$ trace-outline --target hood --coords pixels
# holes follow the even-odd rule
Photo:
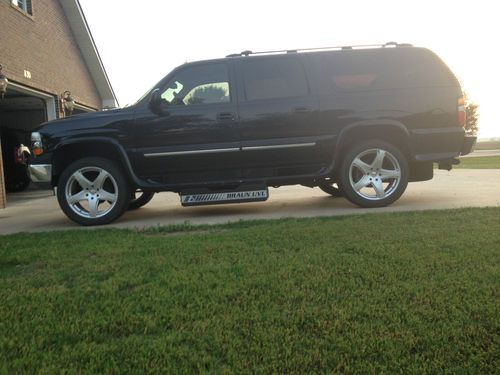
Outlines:
[[[32,131],[37,131],[49,135],[57,133],[62,133],[78,131],[78,130],[87,131],[97,128],[101,128],[111,123],[129,118],[134,115],[131,107],[123,108],[110,110],[93,112],[75,115],[50,121],[43,123]]]

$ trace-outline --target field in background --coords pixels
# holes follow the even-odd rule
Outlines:
[[[462,169],[500,169],[500,156],[471,157],[464,156],[460,158],[460,164],[452,166],[453,168]]]
[[[482,141],[476,143],[475,150],[499,150],[500,148],[500,141]]]
[[[5,373],[199,373],[385,373],[495,373],[499,367],[499,348],[500,208],[379,214],[342,217],[246,222],[215,226],[182,226],[152,229],[144,232],[111,229],[70,231],[0,236],[0,370]]]

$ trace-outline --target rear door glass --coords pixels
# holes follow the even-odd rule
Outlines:
[[[257,59],[241,62],[241,69],[244,86],[245,100],[256,100],[280,98],[299,97],[309,95],[309,89],[304,69],[300,61],[294,58],[268,58],[264,59]]]

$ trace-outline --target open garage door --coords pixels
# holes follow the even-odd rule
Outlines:
[[[0,103],[0,136],[2,148],[2,153],[4,177],[5,188],[7,192],[16,192],[21,191],[27,188],[29,184],[29,179],[27,173],[27,167],[23,161],[27,156],[28,149],[19,148],[23,145],[29,146],[30,142],[30,134],[33,129],[48,119],[47,112],[47,99],[31,95],[28,93],[9,89]]]
[[[57,96],[35,90],[18,84],[14,82],[10,82],[4,98],[0,100],[0,136],[2,152],[0,175],[0,208],[5,206],[4,190],[10,193],[22,191],[30,185],[26,166],[22,162],[22,156],[30,151],[26,148],[24,154],[17,152],[21,144],[29,147],[31,131],[45,121],[56,119],[56,104]],[[77,104],[72,115],[94,111],[94,109]]]

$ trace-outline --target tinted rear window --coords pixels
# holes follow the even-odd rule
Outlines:
[[[416,48],[391,48],[391,49],[340,51],[314,54],[313,59],[318,59],[322,67],[321,71],[325,77],[320,77],[327,81],[330,88],[336,91],[350,91],[371,90],[416,87],[449,86],[457,86],[457,81],[448,68],[438,57],[428,50]]]
[[[309,91],[307,81],[303,67],[298,59],[284,58],[273,58],[271,59],[258,59],[247,61],[241,63],[241,68],[245,89],[245,95],[247,100],[269,99],[276,98],[296,97],[307,95]]]

